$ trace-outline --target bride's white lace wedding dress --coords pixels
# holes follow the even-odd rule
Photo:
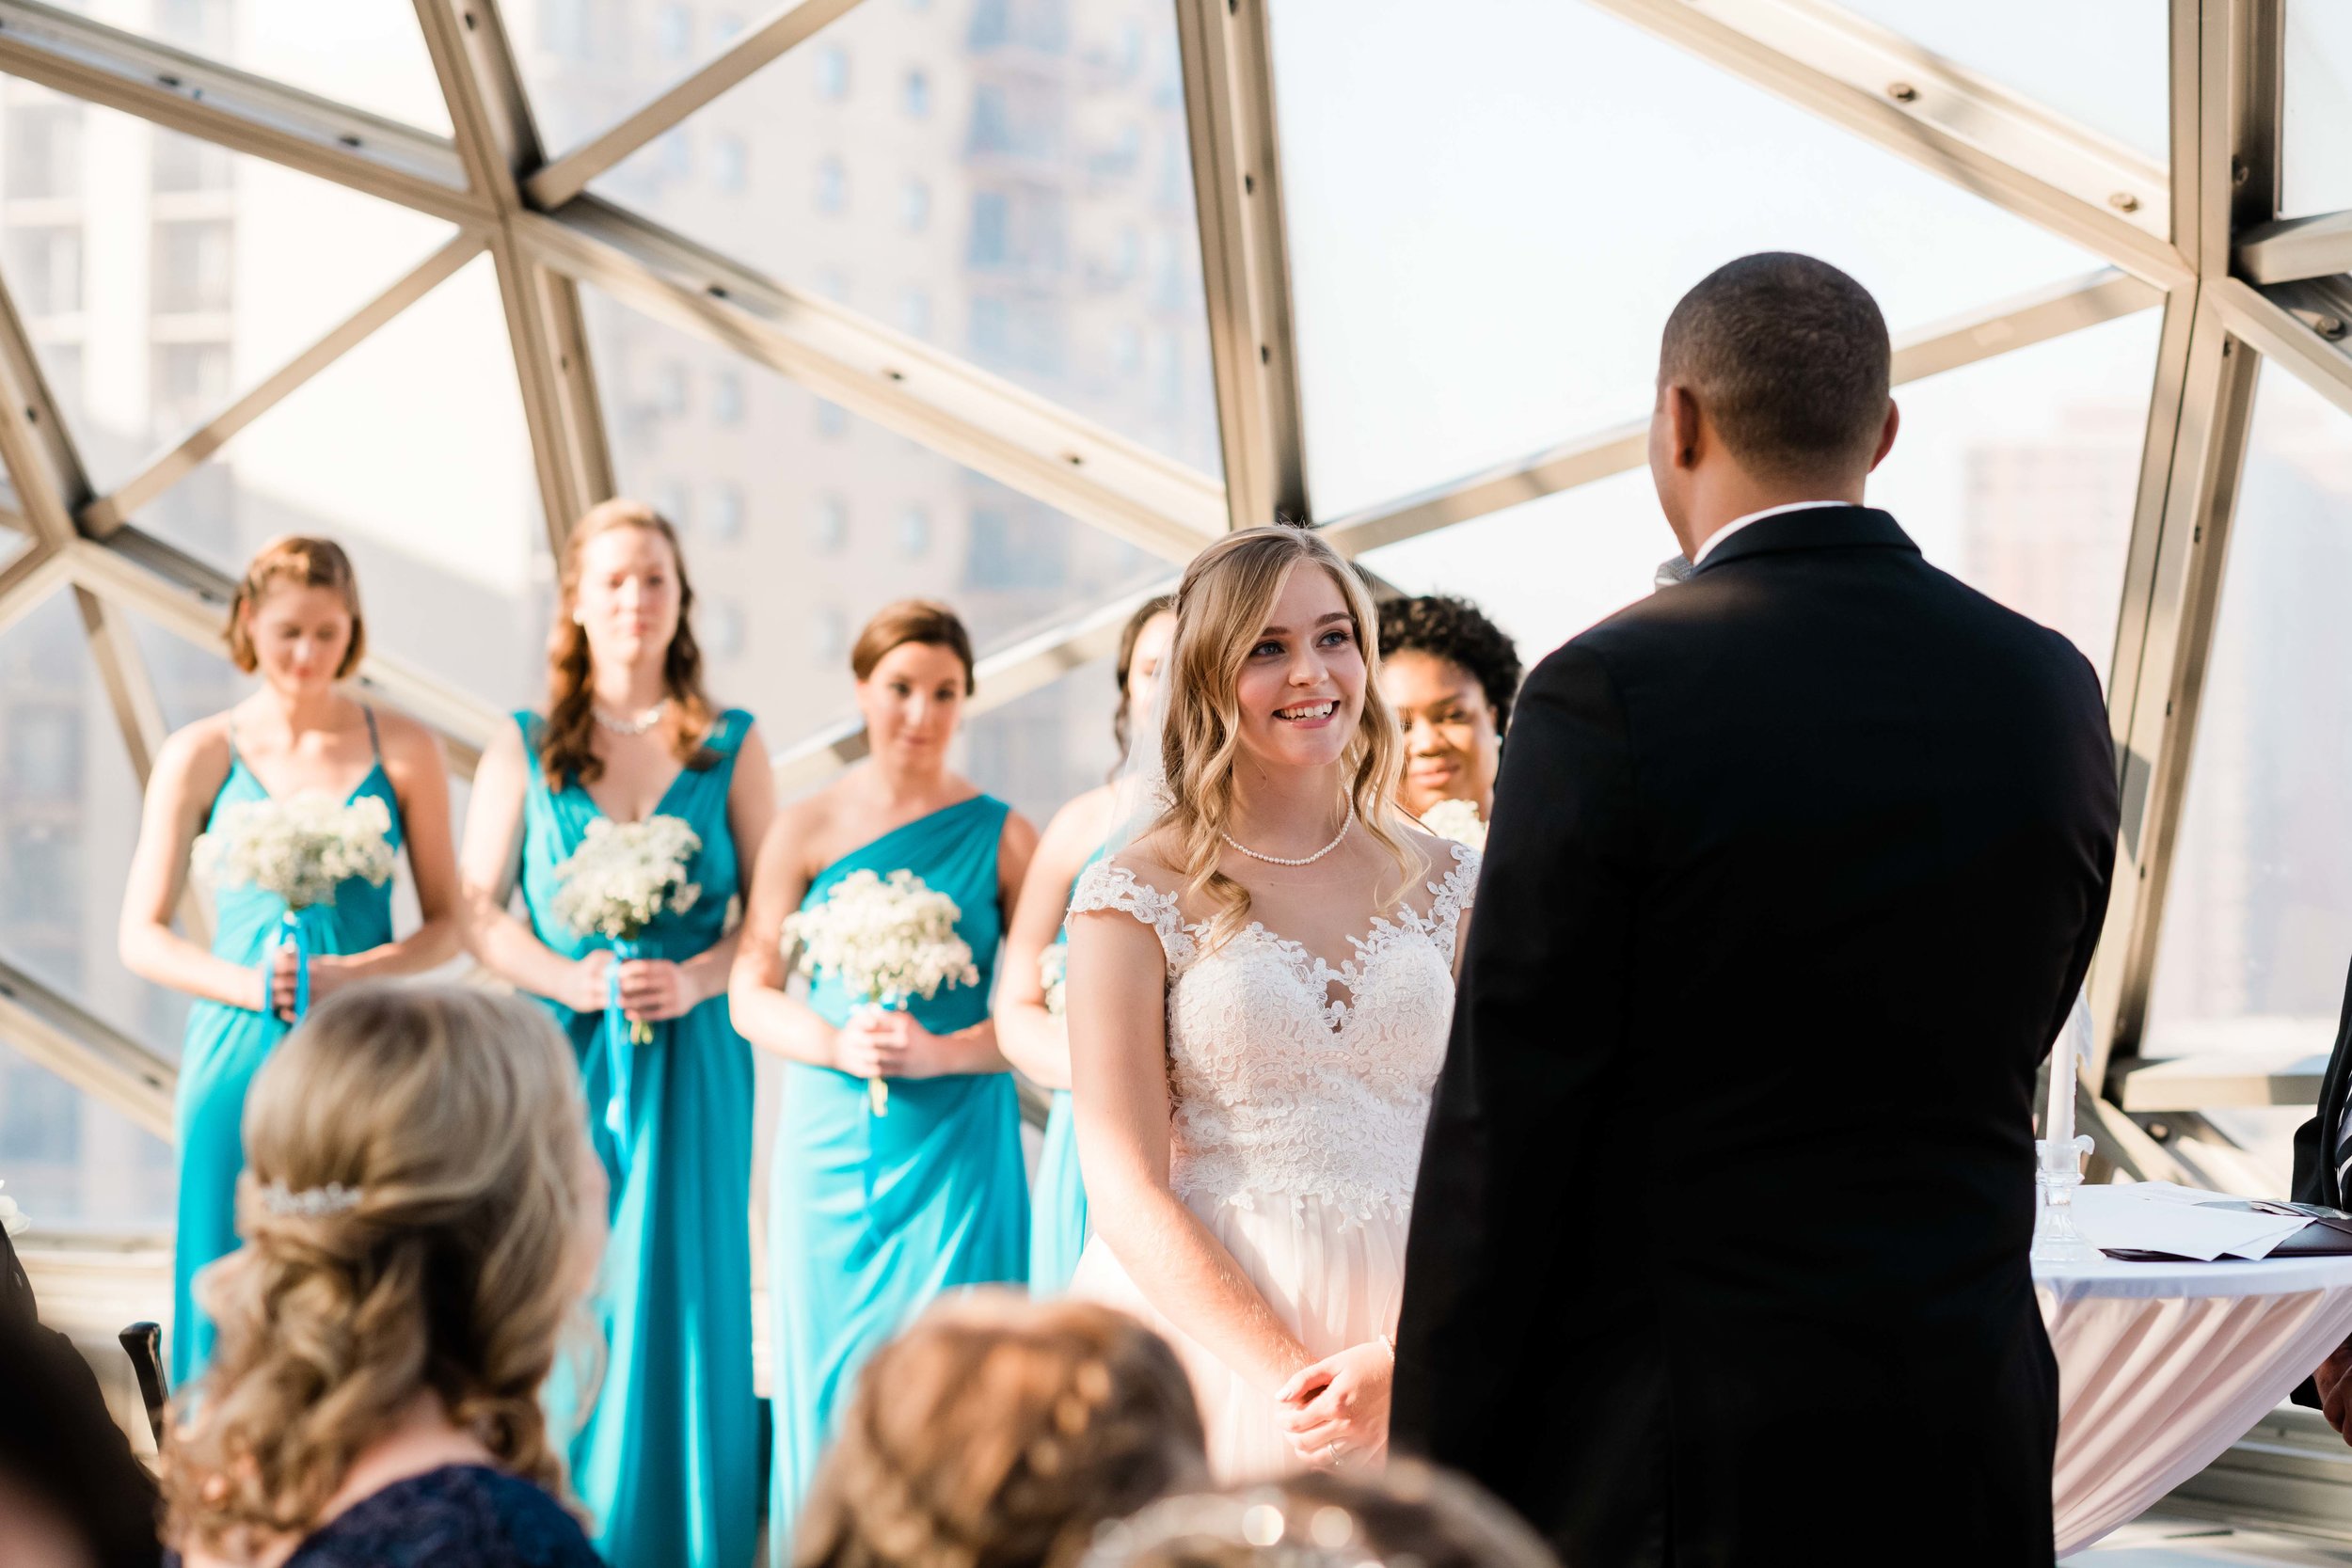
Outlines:
[[[1394,1331],[1400,1307],[1407,1225],[1431,1093],[1446,1052],[1454,991],[1452,974],[1458,931],[1477,881],[1477,852],[1454,844],[1451,867],[1411,894],[1400,910],[1345,939],[1353,951],[1337,963],[1257,924],[1204,953],[1205,927],[1183,920],[1175,894],[1141,879],[1121,861],[1097,863],[1077,882],[1071,911],[1121,911],[1156,930],[1168,963],[1167,1053],[1172,1109],[1169,1186],[1232,1255],[1275,1312],[1317,1359]],[[1170,1338],[1191,1372],[1206,1426],[1212,1465],[1221,1478],[1251,1477],[1297,1467],[1271,1401],[1155,1312],[1099,1236],[1087,1243],[1071,1291],[1133,1311]]]

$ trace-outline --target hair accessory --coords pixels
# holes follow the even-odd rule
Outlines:
[[[1238,1495],[1176,1497],[1149,1506],[1127,1520],[1100,1526],[1080,1568],[1119,1568],[1143,1556],[1181,1557],[1184,1547],[1213,1558],[1215,1547],[1248,1546],[1282,1568],[1382,1568],[1381,1560],[1363,1539],[1359,1521],[1345,1509],[1333,1504],[1307,1504],[1294,1510],[1279,1490],[1270,1488]]]
[[[290,1190],[283,1182],[275,1180],[261,1186],[259,1196],[263,1208],[273,1214],[282,1217],[320,1217],[348,1212],[358,1208],[363,1199],[361,1190],[336,1182],[301,1190]]]

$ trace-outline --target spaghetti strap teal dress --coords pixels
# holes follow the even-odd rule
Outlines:
[[[606,1015],[544,1003],[571,1038],[582,1072],[593,1140],[611,1178],[611,1235],[600,1286],[591,1305],[608,1346],[595,1403],[570,1447],[571,1483],[596,1520],[595,1546],[615,1568],[742,1568],[755,1550],[760,1467],[759,1415],[753,1384],[749,1217],[753,1092],[750,1049],[732,1027],[724,997],[712,997],[680,1019],[653,1023],[654,1041],[636,1045]],[[737,752],[753,721],[747,712],[727,710],[706,739],[711,765],[681,771],[655,810],[686,821],[703,844],[688,873],[701,895],[684,914],[664,914],[636,940],[637,956],[684,961],[717,942],[742,879],[743,863],[729,830],[726,807]],[[554,791],[536,766],[540,721],[528,711],[515,715],[534,763],[525,802],[521,891],[538,939],[570,959],[611,942],[571,931],[549,913],[560,883],[555,872],[603,814],[575,779]],[[562,1410],[570,1391],[551,1386],[549,1402]]]
[[[787,1066],[772,1166],[770,1268],[775,1448],[771,1491],[770,1547],[775,1568],[789,1564],[796,1519],[818,1457],[867,1357],[944,1291],[985,1283],[1020,1283],[1026,1274],[1029,1214],[1015,1089],[1009,1072],[891,1080],[886,1115],[873,1114],[864,1081],[829,1068],[793,1062]],[[969,1028],[986,1019],[1003,926],[997,851],[1009,806],[980,795],[897,829],[842,858],[813,879],[802,908],[814,907],[851,872],[909,870],[959,906],[958,934],[971,946],[980,981],[910,1005],[916,1021],[937,1035]],[[846,1022],[853,999],[829,975],[812,984],[808,1003],[830,1023]]]
[[[272,1012],[198,1000],[187,1018],[176,1095],[175,1119],[180,1158],[174,1261],[174,1307],[169,1355],[172,1386],[184,1387],[201,1373],[212,1354],[215,1331],[192,1300],[195,1273],[236,1248],[235,1190],[244,1161],[240,1128],[249,1081],[290,1026]],[[334,902],[296,912],[305,946],[310,954],[345,956],[367,951],[392,941],[391,881],[379,888],[355,878],[339,886]],[[289,910],[280,897],[247,885],[215,889],[214,955],[259,971]],[[396,795],[383,766],[374,714],[365,710],[375,760],[345,803],[373,795],[382,800],[389,818],[389,839],[397,853],[404,840]],[[207,816],[208,832],[229,806],[271,799],[238,751],[230,735],[231,766]]]
[[[1053,1090],[1034,1185],[1029,1283],[1032,1293],[1041,1296],[1059,1295],[1067,1291],[1088,1235],[1088,1206],[1077,1149],[1073,1096],[1068,1089]],[[1106,850],[1099,847],[1081,868],[1080,874],[1104,857]],[[1055,946],[1067,946],[1067,923],[1056,932]]]

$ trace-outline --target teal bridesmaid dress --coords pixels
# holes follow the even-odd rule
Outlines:
[[[1028,1206],[1015,1089],[1009,1072],[891,1080],[886,1115],[871,1112],[865,1081],[828,1068],[793,1062],[787,1070],[773,1159],[770,1249],[775,1449],[771,1487],[770,1544],[775,1568],[789,1564],[795,1520],[820,1453],[867,1357],[945,1290],[986,1283],[1021,1283],[1026,1270]],[[912,1003],[914,1018],[932,1033],[948,1034],[984,1022],[1002,933],[998,847],[1009,806],[980,795],[894,830],[832,864],[812,880],[803,909],[821,902],[851,872],[909,870],[960,906],[959,933],[972,949],[980,982]],[[853,1001],[829,974],[811,986],[809,1005],[836,1027],[849,1018]]]
[[[1057,1295],[1067,1291],[1088,1235],[1088,1206],[1078,1155],[1073,1098],[1067,1089],[1053,1090],[1034,1187],[1029,1287],[1037,1296]],[[1067,947],[1067,924],[1056,933],[1055,945]],[[1080,874],[1104,856],[1104,849],[1099,848],[1081,868]]]
[[[573,1041],[586,1092],[592,1138],[611,1178],[611,1234],[601,1283],[591,1306],[608,1345],[596,1400],[570,1448],[571,1482],[595,1519],[596,1550],[616,1568],[742,1568],[755,1551],[760,1465],[759,1414],[753,1384],[749,1199],[754,1088],[749,1047],[733,1029],[724,997],[713,997],[679,1019],[653,1023],[654,1041],[637,1046],[600,1011],[584,1013],[544,1002]],[[701,895],[684,915],[665,914],[638,938],[638,956],[685,961],[718,942],[744,871],[725,811],[737,752],[753,721],[748,713],[729,709],[706,740],[715,765],[679,773],[655,810],[687,821],[703,844],[688,873]],[[526,800],[521,889],[538,939],[571,959],[610,942],[571,931],[549,914],[559,884],[554,868],[573,852],[601,811],[575,780],[553,791],[534,764]],[[540,721],[528,711],[515,716],[535,760]],[[548,1402],[561,1409],[570,1394],[553,1386]]]
[[[179,1161],[170,1374],[175,1389],[199,1376],[212,1354],[215,1331],[192,1300],[194,1274],[236,1248],[235,1187],[244,1164],[241,1125],[247,1086],[271,1050],[291,1027],[271,1012],[199,1000],[187,1018],[176,1095],[175,1116]],[[355,878],[339,886],[334,903],[299,911],[304,944],[311,954],[348,956],[391,942],[391,882],[379,888]],[[214,955],[259,971],[288,911],[282,898],[247,885],[215,889]],[[374,714],[366,710],[374,761],[346,803],[371,796],[382,799],[389,817],[389,838],[396,853],[404,842],[398,802],[383,766]],[[235,747],[230,734],[231,766],[207,817],[207,832],[228,806],[270,799]]]

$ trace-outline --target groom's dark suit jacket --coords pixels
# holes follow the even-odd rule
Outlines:
[[[2070,643],[1930,566],[1886,513],[1843,506],[1770,516],[1725,539],[1692,576],[1576,638],[1530,676],[1511,723],[1448,1057],[1433,1105],[1411,1230],[1393,1417],[1395,1446],[1469,1471],[1536,1522],[1574,1568],[1904,1561],[1994,1568],[2050,1563],[2057,1376],[2030,1284],[2033,1079],[2082,981],[2107,900],[2118,816],[2115,765],[2097,676]]]

